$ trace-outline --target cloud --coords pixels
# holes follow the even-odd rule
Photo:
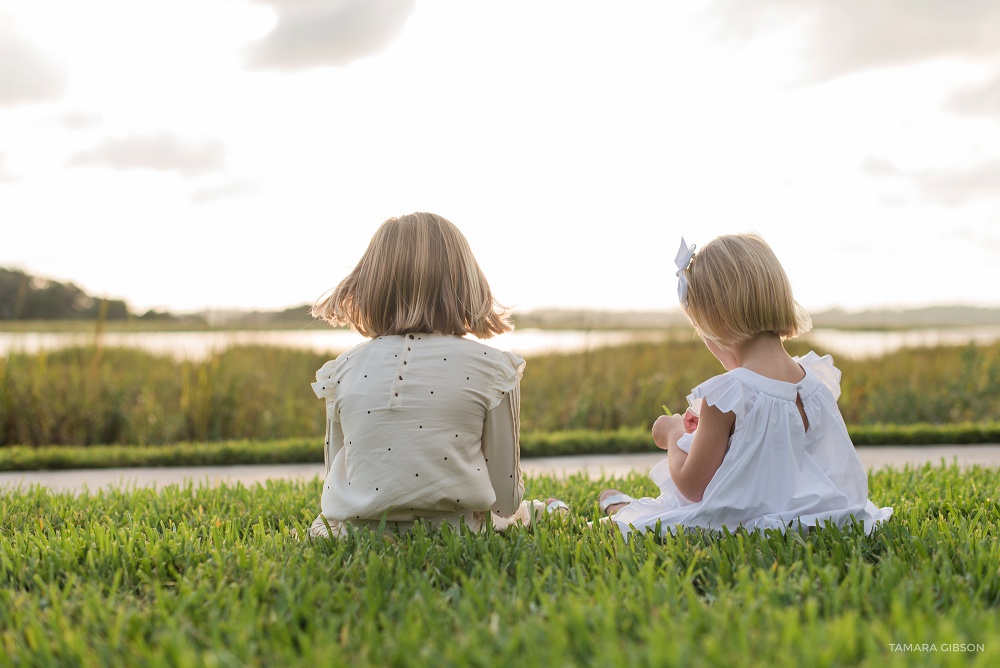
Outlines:
[[[91,165],[104,165],[117,170],[143,169],[178,172],[189,178],[204,173],[222,170],[226,147],[219,141],[196,141],[184,140],[166,132],[157,134],[133,135],[118,139],[109,138],[94,148],[74,154],[67,162],[68,166]]]
[[[247,180],[235,181],[218,186],[202,188],[194,192],[191,197],[191,201],[196,204],[205,204],[228,198],[236,197],[257,192],[258,188],[254,182]]]
[[[5,154],[0,153],[0,183],[10,183],[16,181],[18,178],[6,171],[3,163],[5,162],[6,158]]]
[[[274,29],[261,40],[249,46],[246,51],[246,64],[253,69],[302,69],[328,65],[345,65],[353,61],[379,52],[395,39],[402,30],[415,5],[415,0],[256,0],[261,3],[273,6],[277,14],[277,23]]]
[[[995,159],[961,171],[923,171],[915,173],[913,177],[916,184],[930,199],[946,205],[959,205],[973,199],[992,198],[1000,198],[1000,159]]]
[[[941,204],[955,206],[964,204],[972,200],[1000,198],[1000,159],[983,162],[963,170],[904,170],[888,159],[879,157],[869,157],[862,164],[862,171],[876,178],[900,179],[911,184],[928,200]]]
[[[59,122],[64,126],[73,130],[82,130],[99,125],[102,121],[101,116],[94,114],[89,114],[78,112],[71,112],[63,115],[59,118]]]
[[[968,116],[983,116],[1000,118],[1000,76],[991,83],[983,87],[965,90],[955,95],[947,105],[947,109],[956,113]]]
[[[888,176],[893,176],[901,174],[898,168],[893,162],[885,158],[874,157],[869,156],[862,164],[862,168],[865,173],[875,177]]]
[[[986,222],[982,229],[966,225],[958,228],[953,233],[955,238],[964,240],[980,248],[989,252],[1000,252],[1000,224],[1000,220],[995,214],[992,220]]]
[[[13,21],[0,14],[0,105],[14,106],[18,104],[44,101],[59,98],[66,88],[66,75],[61,66],[37,47],[14,26]]]
[[[992,59],[1000,56],[1000,4],[992,0],[968,0],[961,2],[923,2],[911,0],[884,0],[862,1],[838,0],[724,0],[717,5],[721,12],[723,31],[742,41],[749,41],[759,34],[777,28],[792,27],[804,36],[805,82],[818,82],[869,69],[899,65],[940,57],[966,57],[974,59]]]

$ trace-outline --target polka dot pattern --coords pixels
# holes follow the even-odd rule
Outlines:
[[[332,470],[324,484],[323,513],[329,517],[358,517],[365,520],[378,520],[387,508],[394,507],[392,520],[489,508],[496,499],[520,494],[512,441],[507,457],[498,450],[486,458],[483,442],[484,421],[508,392],[518,386],[521,358],[460,337],[411,333],[404,336],[383,336],[352,349],[351,354],[323,367],[331,372],[314,389],[323,389],[334,428],[331,450]]]

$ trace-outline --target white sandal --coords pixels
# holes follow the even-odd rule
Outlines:
[[[545,509],[547,514],[553,513],[559,510],[564,510],[569,512],[570,508],[566,503],[561,500],[554,498],[550,498],[547,503]]]
[[[603,515],[607,516],[609,507],[619,504],[627,504],[634,500],[634,498],[627,494],[613,490],[607,490],[615,492],[600,500],[599,505],[600,510]]]

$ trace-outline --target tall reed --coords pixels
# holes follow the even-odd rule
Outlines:
[[[324,410],[308,385],[328,355],[266,346],[233,347],[200,362],[182,361],[129,349],[86,347],[31,354],[13,353],[0,360],[0,445],[84,444],[154,444],[241,439],[259,440],[318,436],[324,432]],[[529,356],[522,387],[521,425],[523,431],[600,430],[649,427],[665,403],[675,411],[683,410],[690,388],[724,370],[699,341],[692,340],[624,345],[574,353]],[[841,408],[848,425],[994,423],[1000,421],[1000,345],[909,349],[866,360],[836,359],[843,372]],[[792,342],[789,349],[798,355],[807,351],[802,343]]]

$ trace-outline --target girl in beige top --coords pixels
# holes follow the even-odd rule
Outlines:
[[[464,522],[475,529],[490,525],[500,530],[516,522],[529,523],[534,509],[545,509],[541,502],[522,502],[523,485],[519,465],[519,384],[525,362],[516,354],[500,351],[464,337],[487,338],[513,329],[494,298],[464,236],[452,223],[434,214],[416,213],[383,222],[357,266],[312,313],[336,325],[349,325],[370,339],[327,363],[317,373],[314,392],[326,400],[327,424],[325,451],[326,472],[320,513],[309,531],[314,536],[343,535],[347,524],[376,526],[384,520],[391,530],[406,530],[419,518],[432,524]]]

